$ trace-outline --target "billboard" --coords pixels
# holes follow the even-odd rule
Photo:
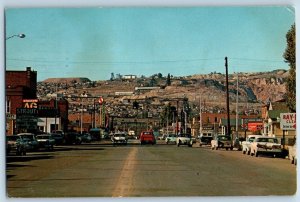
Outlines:
[[[280,128],[283,130],[296,130],[296,113],[280,113]]]

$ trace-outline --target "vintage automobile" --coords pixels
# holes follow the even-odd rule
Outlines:
[[[210,132],[204,132],[200,134],[199,139],[199,146],[201,147],[203,145],[209,145],[211,144],[211,140],[213,139],[212,133]]]
[[[250,155],[250,146],[253,141],[256,137],[261,137],[261,135],[248,135],[248,136],[244,142],[243,140],[241,144],[242,148],[242,153],[245,154]]]
[[[40,149],[41,148],[44,148],[48,150],[53,150],[54,148],[55,143],[55,139],[51,136],[53,135],[47,134],[40,134],[42,135],[37,135],[36,138],[39,144]]]
[[[79,133],[75,132],[68,132],[67,134],[66,132],[65,139],[65,143],[68,144],[76,144],[78,145],[82,143],[82,139]]]
[[[140,137],[140,143],[141,145],[146,144],[156,144],[156,139],[153,132],[151,131],[145,131],[141,132],[139,139]]]
[[[127,134],[124,132],[118,132],[114,133],[111,137],[111,140],[113,144],[114,145],[118,144],[122,144],[126,145],[128,140]]]
[[[176,144],[179,148],[180,145],[189,145],[187,146],[192,147],[193,143],[193,141],[191,135],[192,134],[188,134],[182,133],[180,135],[179,133],[176,139]]]
[[[214,149],[217,150],[220,148],[225,148],[226,150],[231,149],[229,150],[233,150],[233,146],[231,137],[228,135],[216,135],[214,139],[212,140],[211,141],[211,149],[214,150]]]
[[[296,144],[292,145],[294,146],[289,147],[289,159],[291,163],[292,164],[297,165],[297,157]]]
[[[90,143],[92,141],[92,137],[91,134],[87,133],[83,133],[81,134],[80,135],[80,136],[82,140],[82,142],[86,143]]]
[[[16,134],[21,137],[22,137],[23,140],[27,142],[27,151],[37,151],[39,148],[39,144],[36,139],[35,135],[32,133],[18,133],[20,134]]]
[[[11,152],[15,152],[16,155],[26,155],[27,142],[22,139],[22,137],[15,135],[8,135],[7,137],[6,135],[6,140],[7,144],[6,151],[8,155]]]
[[[57,133],[51,133],[52,138],[55,140],[55,145],[61,145],[65,143],[65,139],[63,134]]]
[[[255,156],[257,157],[261,154],[277,156],[282,156],[282,151],[281,144],[279,144],[277,138],[265,136],[260,136],[262,137],[256,137],[253,141],[250,146],[250,152],[251,156]]]
[[[176,144],[176,134],[167,134],[165,140],[166,144],[172,143]]]

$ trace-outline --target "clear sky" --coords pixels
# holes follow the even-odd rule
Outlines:
[[[5,10],[6,26],[6,37],[23,32],[27,36],[22,39],[16,37],[6,40],[6,70],[25,70],[28,65],[38,73],[38,81],[55,77],[87,77],[93,80],[105,80],[110,79],[111,73],[124,75],[129,74],[149,76],[158,73],[165,75],[170,74],[176,76],[218,72],[225,73],[224,58],[228,57],[229,72],[246,72],[269,71],[280,68],[288,69],[288,65],[284,61],[282,56],[286,47],[286,40],[285,35],[295,21],[295,13],[293,8],[284,6],[264,7],[260,6],[246,7],[178,7],[166,8],[159,7],[96,8],[13,8]]]

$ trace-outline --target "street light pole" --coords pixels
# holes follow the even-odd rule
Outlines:
[[[6,38],[4,42],[4,66],[5,70],[7,69],[6,54],[6,41],[9,39],[14,37],[25,38],[25,34],[20,34],[16,35],[13,35],[9,37]],[[12,129],[13,134],[15,132],[14,129],[14,127]],[[5,26],[5,21],[6,21],[4,18],[4,28]],[[9,122],[9,119],[8,121],[6,117],[6,122]],[[14,125],[14,120],[12,120],[13,124]],[[7,97],[5,98],[6,100],[7,102]],[[5,32],[4,32],[5,34],[7,33]],[[7,127],[6,130],[7,132]]]

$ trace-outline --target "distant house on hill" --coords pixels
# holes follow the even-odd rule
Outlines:
[[[123,75],[122,78],[122,80],[133,80],[137,78],[137,76],[135,75]]]

